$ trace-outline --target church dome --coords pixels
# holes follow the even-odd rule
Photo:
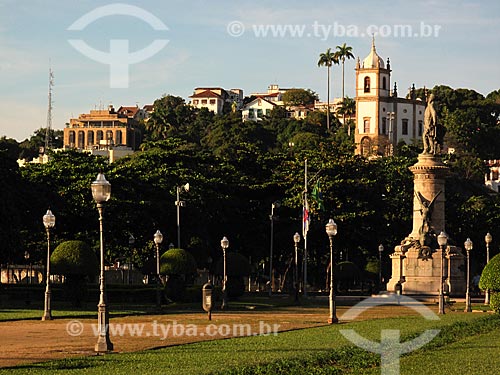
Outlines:
[[[372,47],[370,53],[363,61],[363,65],[362,67],[366,69],[373,68],[384,68],[384,62],[382,58],[377,54],[375,46],[375,41],[373,37],[372,42]]]

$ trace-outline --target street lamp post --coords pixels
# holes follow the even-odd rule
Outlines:
[[[28,262],[30,258],[30,253],[27,251],[25,251],[24,256],[26,263],[26,282],[27,284],[31,284],[31,264],[30,262],[28,267]]]
[[[278,202],[273,202],[271,208],[271,212],[270,219],[271,223],[270,242],[270,249],[269,270],[269,280],[270,284],[269,293],[270,298],[272,295],[274,283],[273,282],[273,256],[274,234],[274,222],[276,218],[274,214],[274,209],[280,207],[280,203]]]
[[[99,278],[100,292],[100,296],[98,306],[98,339],[95,348],[95,352],[105,352],[113,350],[113,345],[110,340],[109,335],[109,317],[106,304],[105,283],[104,254],[103,223],[103,203],[109,200],[111,195],[111,185],[105,178],[104,174],[99,173],[95,181],[91,185],[91,189],[93,198],[96,203],[99,215],[100,231],[100,274]]]
[[[382,254],[384,250],[384,247],[381,243],[378,247],[379,257],[379,277],[380,289],[381,291],[383,286],[382,273]]]
[[[44,305],[44,313],[42,317],[42,321],[48,320],[52,320],[51,311],[51,302],[50,279],[50,231],[55,225],[55,217],[49,208],[46,213],[42,219],[44,225],[46,229],[47,239],[47,254],[46,277],[46,285]]]
[[[488,232],[485,237],[486,247],[486,256],[487,254],[486,264],[488,264],[490,259],[490,245],[492,241],[492,235]],[[489,305],[490,301],[490,293],[489,289],[486,289],[485,292],[485,300],[484,304],[487,305]]]
[[[448,236],[443,231],[438,235],[437,240],[441,250],[441,268],[440,277],[439,300],[439,305],[438,314],[445,314],[444,299],[444,261],[446,248],[448,240]]]
[[[227,272],[226,251],[229,246],[229,242],[226,236],[225,235],[221,241],[221,246],[223,253],[223,285],[222,289],[223,297],[221,309],[223,309],[227,308],[227,292],[226,288],[227,280]]]
[[[330,315],[328,321],[329,324],[338,323],[338,319],[336,315],[336,311],[335,290],[334,292],[335,285],[334,274],[335,262],[333,250],[333,238],[337,233],[337,225],[333,219],[329,219],[329,221],[326,225],[325,229],[327,234],[329,238],[330,248],[330,270],[331,274],[330,281],[330,287],[329,302],[330,312],[329,310]]]
[[[131,232],[128,240],[129,246],[128,269],[127,280],[127,282],[129,285],[131,280],[130,276],[131,274],[132,262],[133,250],[135,242],[135,238]]]
[[[471,306],[470,289],[470,252],[473,248],[473,242],[469,239],[471,238],[466,238],[468,239],[464,242],[464,246],[466,250],[467,256],[467,275],[466,294],[466,303],[465,312],[471,312],[472,310]]]
[[[160,246],[163,240],[163,235],[158,229],[154,235],[154,241],[156,248],[156,273],[157,277],[156,296],[156,304],[158,308],[161,308],[161,292],[160,288],[161,284],[160,265]]]
[[[175,202],[175,204],[177,208],[177,244],[179,249],[181,248],[180,231],[180,207],[185,207],[186,203],[185,202],[180,200],[180,194],[182,190],[188,192],[190,187],[189,183],[184,184],[186,185],[176,187],[177,198]]]
[[[394,141],[393,132],[394,134],[393,127],[393,122],[395,118],[395,112],[387,112],[387,114],[389,121],[389,155],[391,156],[393,155],[394,145]]]
[[[299,302],[299,293],[298,272],[298,245],[301,239],[300,233],[296,232],[293,237],[294,243],[295,254],[294,255],[294,284],[295,302]]]

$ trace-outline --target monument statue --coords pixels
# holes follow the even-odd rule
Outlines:
[[[421,246],[430,246],[432,243],[433,235],[435,235],[432,225],[431,218],[432,220],[432,213],[436,199],[440,195],[442,191],[440,191],[429,201],[423,197],[421,193],[415,191],[415,195],[420,203],[420,209],[418,210],[421,213],[422,223],[419,229],[419,241]]]
[[[424,121],[423,144],[424,147],[423,152],[425,154],[430,154],[435,155],[437,152],[438,139],[437,122],[437,117],[436,112],[433,105],[434,99],[434,95],[430,94],[427,100],[427,105],[424,114]]]

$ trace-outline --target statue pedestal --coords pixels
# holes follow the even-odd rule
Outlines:
[[[398,289],[397,282],[401,282],[401,289],[403,294],[418,295],[439,295],[441,275],[441,260],[442,253],[441,249],[435,250],[430,254],[418,246],[412,247],[405,251],[402,250],[402,246],[398,245],[391,256],[392,260],[392,277],[387,286],[387,290],[396,292]],[[466,288],[463,270],[461,269],[464,264],[464,257],[460,248],[453,246],[448,246],[444,255],[444,269],[443,278],[445,281],[445,292],[450,295],[455,296],[464,294]]]
[[[418,162],[409,168],[414,175],[413,222],[412,232],[396,247],[394,252],[391,256],[392,262],[392,276],[387,285],[387,290],[396,292],[400,290],[404,294],[438,295],[440,289],[442,253],[438,246],[436,237],[441,231],[445,232],[445,178],[448,173],[448,168],[442,161],[440,156],[422,153],[418,157]],[[451,295],[463,295],[465,291],[464,257],[460,248],[453,246],[448,246],[444,255],[444,269],[445,291]]]

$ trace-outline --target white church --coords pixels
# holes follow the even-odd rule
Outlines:
[[[356,65],[356,118],[355,141],[357,146],[356,153],[364,156],[391,155],[395,146],[402,141],[408,144],[417,143],[422,139],[425,105],[425,100],[416,97],[414,85],[410,91],[407,99],[398,97],[396,83],[391,91],[391,68],[389,58],[385,64],[383,60],[376,51],[374,38],[370,53],[361,63],[358,56]]]

